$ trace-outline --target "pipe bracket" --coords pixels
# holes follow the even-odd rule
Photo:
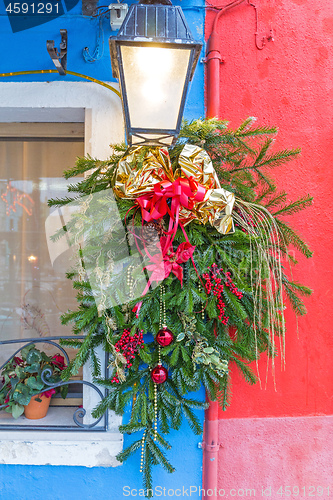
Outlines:
[[[221,443],[213,444],[210,445],[203,441],[204,442],[199,443],[199,448],[200,448],[209,452],[215,452],[219,451],[220,447],[222,447]]]
[[[225,59],[222,58],[220,53],[217,51],[210,51],[205,58],[201,58],[200,61],[202,63],[207,64],[210,60],[217,59],[220,61],[220,64],[224,64],[225,63]]]

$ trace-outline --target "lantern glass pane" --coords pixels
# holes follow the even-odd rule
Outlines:
[[[121,50],[125,84],[129,110],[130,126],[134,128],[161,129],[172,129],[176,128],[188,67],[191,49],[123,45]]]

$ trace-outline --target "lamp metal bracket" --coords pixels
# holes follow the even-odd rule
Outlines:
[[[114,31],[118,30],[121,26],[125,18],[128,11],[128,4],[124,3],[117,3],[115,4],[111,4],[107,7],[110,11],[110,22],[111,30]]]
[[[58,49],[54,47],[54,40],[47,40],[46,44],[47,46],[47,50],[54,64],[60,75],[66,75],[67,65],[67,29],[60,29],[61,40],[60,45],[60,52],[58,52]]]

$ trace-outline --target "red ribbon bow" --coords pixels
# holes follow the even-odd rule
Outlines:
[[[173,182],[166,180],[154,185],[154,191],[141,196],[136,199],[136,203],[141,207],[142,215],[143,219],[147,222],[152,220],[161,218],[168,213],[173,218],[181,205],[187,209],[192,210],[195,202],[203,201],[206,193],[206,188],[200,184],[192,177],[188,178],[179,178]],[[167,198],[172,198],[171,209],[169,209],[167,202]]]
[[[189,210],[193,209],[195,203],[203,201],[206,194],[206,188],[195,180],[192,176],[188,178],[179,178],[173,182],[166,180],[160,182],[154,185],[154,191],[141,196],[136,199],[136,203],[140,206],[143,220],[149,222],[164,217],[168,212],[170,219],[168,235],[169,235],[164,247],[163,254],[165,256],[175,236],[179,223],[183,227],[179,218],[179,211],[181,206]],[[167,201],[171,198],[171,204]]]

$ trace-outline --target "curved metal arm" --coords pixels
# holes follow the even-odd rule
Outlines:
[[[45,343],[56,346],[62,353],[64,356],[68,365],[69,361],[69,357],[65,349],[58,344],[50,340],[42,339],[34,339],[36,340],[27,339],[29,343],[26,343],[24,347],[20,347],[14,354],[7,359],[7,361],[0,366],[0,372],[4,366],[20,352],[23,348],[33,344],[40,343]],[[25,341],[21,339],[17,342],[23,342]],[[0,344],[6,344],[6,342],[0,342]]]
[[[81,380],[69,381],[65,382],[51,383],[47,380],[52,376],[53,371],[49,368],[45,368],[41,374],[41,378],[44,384],[51,388],[56,388],[67,385],[76,384],[80,384],[88,386],[95,390],[98,394],[102,402],[103,398],[103,395],[99,388],[93,384],[87,381]],[[103,417],[103,415],[93,423],[88,425],[89,424],[83,424],[78,421],[76,417],[82,418],[86,415],[87,411],[83,408],[78,408],[74,413],[73,418],[74,422],[80,427],[85,428],[89,428],[93,427],[99,423]]]

